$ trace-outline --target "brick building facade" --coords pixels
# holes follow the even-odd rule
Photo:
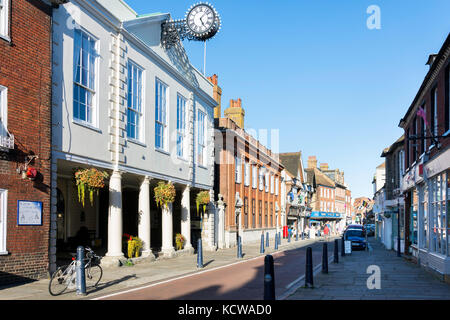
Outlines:
[[[448,217],[450,209],[450,138],[450,84],[450,33],[438,53],[429,55],[427,63],[430,67],[413,101],[398,125],[404,130],[405,173],[402,178],[402,191],[405,201],[405,227],[404,238],[406,254],[410,254],[417,259],[418,263],[428,269],[435,271],[444,278],[449,279],[450,275],[450,258],[449,249],[450,221]]]
[[[269,232],[271,239],[281,225],[281,173],[284,168],[278,159],[278,155],[274,153],[249,134],[240,126],[244,124],[244,117],[245,113],[242,108],[241,99],[230,101],[230,108],[224,110],[225,118],[220,118],[220,99],[218,104],[215,122],[216,131],[215,136],[216,157],[215,162],[215,195],[222,197],[225,204],[223,222],[219,224],[219,236],[218,242],[220,247],[230,247],[236,244],[237,236],[241,237],[243,243],[260,239],[261,232]],[[214,92],[221,92],[216,76],[209,78],[215,87]],[[236,204],[242,205],[240,213],[237,213]]]
[[[13,1],[4,1],[0,9],[0,91],[1,118],[2,122],[0,161],[0,283],[5,283],[40,278],[47,275],[48,269],[50,217],[51,98],[51,7],[42,1],[36,0],[15,0]],[[21,201],[20,210],[18,208],[21,199],[37,206],[37,220],[24,221],[21,215],[27,212]],[[34,180],[27,177],[26,170]],[[42,210],[39,218],[39,205]],[[8,147],[8,141],[14,144]]]

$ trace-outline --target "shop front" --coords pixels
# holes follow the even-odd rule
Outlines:
[[[404,182],[409,183],[414,182],[414,187],[407,190],[405,201],[405,209],[409,218],[405,220],[406,229],[411,245],[412,254],[421,266],[436,273],[448,280],[450,273],[449,236],[450,230],[450,225],[448,217],[450,208],[450,148],[433,160],[420,164],[413,168],[410,173],[405,175]],[[417,190],[418,196],[418,200],[414,202],[414,191]]]

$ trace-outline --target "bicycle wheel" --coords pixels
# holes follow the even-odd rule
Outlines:
[[[102,268],[98,265],[90,265],[85,268],[85,273],[86,287],[96,287],[101,279],[102,277]]]
[[[72,270],[69,266],[65,265],[67,266],[62,266],[57,269],[53,274],[50,280],[49,285],[49,292],[52,296],[56,296],[62,294],[67,288],[69,283],[68,280],[72,275],[73,271]]]

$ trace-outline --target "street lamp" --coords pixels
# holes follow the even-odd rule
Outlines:
[[[397,257],[401,257],[401,248],[400,229],[400,197],[404,197],[403,196],[401,193],[401,189],[399,188],[394,190],[397,197]]]

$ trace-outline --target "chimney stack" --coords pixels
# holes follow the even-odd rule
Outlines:
[[[213,91],[213,96],[216,101],[218,104],[214,109],[214,117],[215,119],[219,119],[221,116],[221,100],[222,90],[218,85],[218,77],[215,73],[213,76],[207,78],[214,86]]]
[[[225,110],[224,111],[224,115],[228,118],[232,120],[236,123],[236,125],[243,129],[244,129],[244,122],[245,112],[243,108],[242,107],[242,101],[240,98],[236,100],[231,99],[230,102],[230,107]]]
[[[327,163],[321,163],[320,165],[320,169],[321,171],[325,171],[329,169],[329,167]]]
[[[316,156],[309,156],[308,159],[308,168],[317,168],[317,161]]]

